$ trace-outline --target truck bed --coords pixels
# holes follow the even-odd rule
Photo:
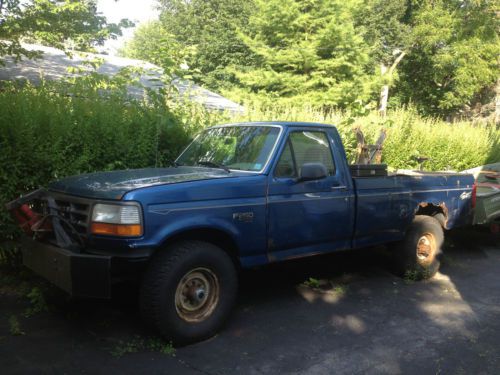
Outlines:
[[[353,239],[353,247],[361,247],[391,241],[397,241],[403,238],[406,229],[416,213],[433,208],[442,212],[445,219],[444,224],[445,228],[449,229],[455,226],[462,225],[471,218],[469,199],[474,181],[473,176],[455,173],[425,173],[420,172],[413,175],[398,174],[381,177],[353,177],[356,194],[355,232]]]

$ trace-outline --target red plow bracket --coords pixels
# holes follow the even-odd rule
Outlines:
[[[18,223],[20,227],[27,235],[32,236],[38,232],[51,231],[52,229],[50,220],[46,220],[43,215],[32,210],[30,203],[37,199],[41,198],[44,194],[46,190],[39,189],[6,204],[7,209]]]

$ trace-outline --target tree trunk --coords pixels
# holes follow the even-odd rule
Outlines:
[[[500,77],[497,81],[495,88],[496,95],[495,102],[495,124],[499,124],[500,122]]]
[[[388,98],[389,90],[389,85],[385,84],[386,85],[383,85],[380,93],[379,104],[379,115],[383,117],[387,116],[386,115]],[[385,64],[381,63],[381,76],[383,77],[387,72],[387,67]]]
[[[382,87],[380,95],[379,104],[379,113],[382,117],[386,117],[388,99],[389,93],[389,85],[385,83]],[[402,51],[388,70],[387,66],[383,63],[381,63],[381,76],[383,77],[387,74],[389,79],[391,78],[393,73],[397,66],[405,55],[407,52]]]

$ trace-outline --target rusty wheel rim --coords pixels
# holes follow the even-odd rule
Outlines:
[[[209,269],[200,267],[187,272],[181,279],[177,287],[175,297],[175,305],[178,316],[187,322],[194,323],[203,321],[209,317],[213,312],[219,301],[219,294],[220,288],[218,279],[214,273]]]
[[[426,264],[432,262],[435,256],[436,250],[436,241],[434,236],[430,233],[424,233],[419,239],[417,243],[416,255],[420,263],[424,263]]]

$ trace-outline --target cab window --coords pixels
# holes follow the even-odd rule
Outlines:
[[[295,131],[290,134],[285,147],[281,155],[275,170],[275,177],[286,177],[293,178],[298,176],[301,166],[307,163],[320,163],[325,166],[330,176],[335,174],[335,166],[333,160],[329,141],[327,136],[324,132],[316,131]]]

